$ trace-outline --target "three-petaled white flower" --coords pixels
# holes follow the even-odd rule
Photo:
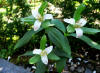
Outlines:
[[[48,59],[47,55],[53,50],[53,46],[50,46],[48,47],[43,50],[39,49],[35,49],[33,50],[33,54],[37,54],[41,56],[41,59],[43,63],[47,65],[48,63]]]
[[[43,16],[42,17],[38,10],[40,8],[36,8],[38,9],[32,10],[32,14],[33,16],[36,20],[33,26],[34,30],[35,31],[36,31],[40,28],[42,21],[46,20],[47,19],[53,19],[53,15],[51,14],[46,14]]]
[[[63,20],[68,23],[69,23],[75,27],[76,34],[76,38],[78,38],[82,36],[83,34],[83,30],[80,28],[82,27],[88,22],[83,18],[82,18],[78,21],[76,23],[74,18],[67,19],[67,18]]]

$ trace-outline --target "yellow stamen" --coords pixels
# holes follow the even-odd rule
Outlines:
[[[47,53],[44,49],[44,51],[42,51],[40,55],[43,56],[47,55]]]

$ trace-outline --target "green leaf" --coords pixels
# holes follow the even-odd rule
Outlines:
[[[75,30],[75,29],[72,25],[68,25],[67,27],[67,31],[70,33],[74,32]]]
[[[40,60],[37,64],[36,70],[35,73],[45,73],[46,69],[46,67]]]
[[[79,38],[79,39],[83,41],[93,48],[100,50],[100,45],[92,40],[86,36],[83,35],[83,36]],[[76,35],[75,34],[71,34],[71,36],[76,37]]]
[[[62,59],[56,62],[56,67],[58,72],[61,73],[63,70],[66,64],[66,58],[62,58]]]
[[[51,22],[51,24],[55,24],[55,28],[56,27],[63,32],[66,32],[65,26],[64,25],[61,21],[57,19],[53,19]]]
[[[76,22],[81,18],[81,14],[84,9],[85,9],[85,5],[82,3],[77,9],[74,14],[74,16],[73,16]]]
[[[54,24],[51,24],[49,20],[46,20],[42,22],[42,26],[43,28],[47,28],[51,26],[54,26]]]
[[[48,56],[49,59],[54,60],[59,60],[61,58],[59,57],[57,55],[56,56],[54,52],[51,52]]]
[[[99,32],[100,32],[100,30],[98,29],[91,28],[83,27],[82,28],[84,33],[91,34],[95,34]]]
[[[19,56],[33,56],[33,51],[27,51],[27,52]]]
[[[41,59],[42,58],[38,55],[36,55],[34,56],[29,59],[29,63],[32,64],[34,64],[40,61]]]
[[[35,20],[35,19],[32,15],[24,18],[21,18],[21,20],[24,24],[25,21],[25,23],[34,24]]]
[[[54,51],[57,56],[63,57],[67,57],[67,55],[62,49],[56,48],[58,49],[54,49]]]
[[[44,14],[44,9],[47,7],[48,3],[49,2],[43,2],[40,8],[39,7],[39,12],[41,15],[42,17]]]
[[[50,27],[46,30],[46,34],[47,33],[49,38],[52,42],[54,44],[59,48],[64,50],[68,56],[69,57],[71,57],[71,51],[67,38],[65,38],[63,34],[58,30],[56,28]]]
[[[32,28],[30,31],[26,32],[24,36],[19,40],[18,41],[14,48],[15,49],[22,47],[24,45],[29,42],[29,41],[32,37],[33,35],[34,37],[34,33],[35,34],[42,30],[42,29],[41,27],[38,31],[34,31]]]
[[[47,40],[46,35],[43,35],[40,42],[40,49],[43,49],[41,50],[45,49],[45,47]]]

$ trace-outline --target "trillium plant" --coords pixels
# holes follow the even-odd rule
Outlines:
[[[37,40],[35,39],[34,39],[37,34],[40,41],[38,43],[39,46],[38,46],[31,48],[32,50],[25,53],[23,56],[31,56],[28,63],[36,65],[36,69],[35,73],[46,73],[44,72],[48,71],[48,65],[51,64],[55,64],[54,68],[55,67],[57,71],[57,72],[61,73],[63,71],[64,67],[66,64],[67,58],[71,59],[74,57],[71,54],[71,47],[68,40],[69,37],[75,37],[75,39],[79,39],[81,40],[93,48],[100,50],[100,45],[97,43],[91,40],[89,37],[85,36],[85,34],[92,34],[92,35],[97,33],[100,32],[100,30],[98,29],[90,28],[83,26],[87,24],[89,24],[87,20],[85,18],[81,17],[81,14],[84,10],[86,6],[84,3],[80,4],[79,6],[74,13],[73,17],[68,19],[69,18],[65,18],[61,19],[64,21],[61,21],[58,19],[53,18],[53,15],[51,14],[45,14],[45,10],[47,6],[48,8],[48,4],[47,2],[43,2],[40,7],[35,9],[36,10],[32,10],[32,15],[24,18],[21,18],[21,21],[25,23],[31,24],[32,28],[30,28],[30,30],[26,32],[24,36],[17,42],[14,48],[15,50],[22,47],[23,46],[29,42],[32,41]],[[36,47],[41,48],[39,49],[35,49]],[[83,34],[84,32],[84,36]],[[47,47],[46,45],[47,43]],[[42,33],[39,33],[40,32]]]
[[[78,21],[76,23],[74,18],[68,19],[67,18],[63,20],[65,21],[65,22],[70,24],[73,25],[74,29],[75,27],[76,34],[76,38],[78,38],[82,36],[83,36],[83,30],[80,28],[83,27],[86,23],[87,21],[84,19],[82,18]]]

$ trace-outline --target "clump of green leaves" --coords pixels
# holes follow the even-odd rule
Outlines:
[[[48,55],[48,59],[52,60],[54,64],[55,62],[56,64],[55,68],[56,67],[58,72],[61,73],[66,63],[66,61],[67,59],[65,58],[72,58],[71,53],[71,48],[69,44],[69,42],[67,36],[74,37],[76,36],[74,32],[74,30],[75,30],[73,26],[70,25],[66,26],[65,27],[64,23],[57,19],[53,19],[51,20],[46,20],[42,22],[42,26],[38,29],[40,30],[34,31],[33,28],[27,32],[25,34],[17,43],[14,48],[15,49],[17,49],[21,47],[29,42],[33,36],[38,35],[38,33],[44,31],[42,34],[42,37],[40,41],[40,48],[45,49],[45,46],[47,42],[51,43],[49,45],[53,44],[52,45],[54,46],[53,51],[49,54]],[[33,55],[32,51],[30,52],[25,52],[27,53],[23,55],[27,56],[26,55],[32,56],[29,61],[30,64],[34,64],[36,63],[37,68],[35,72],[36,73],[45,73],[46,69],[46,65],[45,65],[42,63],[40,55]],[[93,41],[91,39],[84,35],[85,36],[80,37],[79,39],[80,39],[88,44],[88,45],[92,47],[100,50],[100,45]],[[74,14],[73,19],[74,17],[75,21],[77,21],[81,18],[81,14],[84,9],[85,9],[85,5],[82,3],[77,9]],[[95,34],[99,32],[100,32],[100,30],[92,28],[83,27],[83,29],[82,27],[84,33],[89,34]],[[29,16],[29,17],[22,18],[21,20],[26,23],[31,23],[35,24],[33,23],[36,21],[33,16]],[[46,7],[47,6],[47,2],[43,2],[43,3],[39,9],[39,13],[42,15],[44,14],[44,10]],[[94,31],[91,31],[92,30]]]

